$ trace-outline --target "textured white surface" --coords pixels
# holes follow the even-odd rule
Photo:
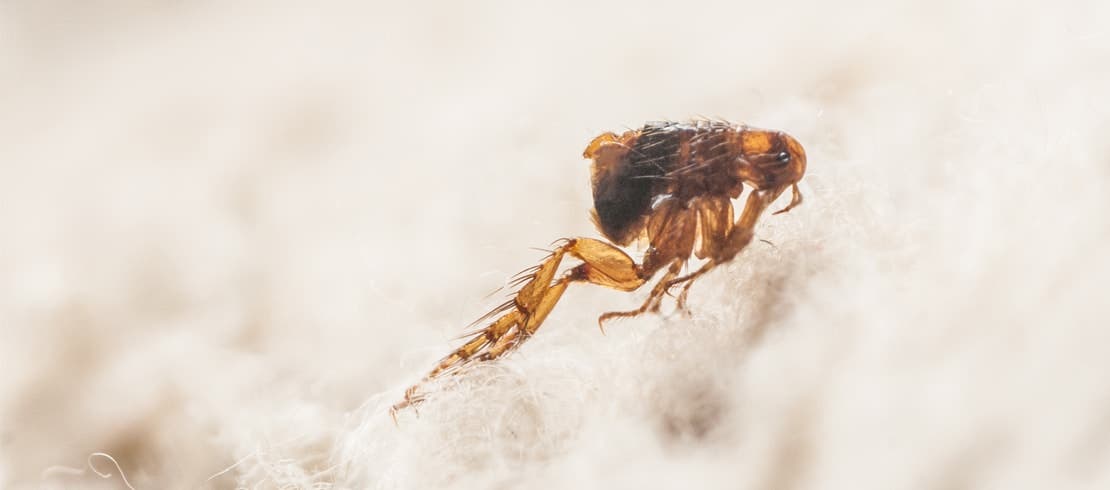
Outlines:
[[[1110,301],[1110,211],[1110,3],[1088,2],[839,2],[563,3],[545,8],[493,3],[309,2],[4,2],[0,7],[0,440],[0,486],[7,488],[123,488],[120,478],[98,479],[85,463],[97,451],[113,456],[135,488],[1007,488],[1110,488]],[[806,145],[810,162],[802,208],[761,222],[757,242],[734,263],[699,282],[690,294],[695,316],[644,317],[596,331],[598,313],[637,306],[644,296],[573,287],[537,336],[511,357],[451,380],[438,396],[393,426],[384,408],[452,346],[452,338],[487,306],[481,296],[542,256],[530,249],[562,236],[595,235],[588,221],[589,188],[581,150],[594,134],[651,119],[716,116],[789,131]],[[97,470],[118,473],[105,458],[92,457]]]

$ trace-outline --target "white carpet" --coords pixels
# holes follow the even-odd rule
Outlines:
[[[0,488],[120,488],[142,489],[249,488],[702,488],[803,489],[1110,488],[1110,200],[1110,2],[700,2],[563,2],[546,8],[488,2],[308,2],[24,1],[0,6]],[[689,298],[695,316],[648,316],[596,329],[598,313],[637,307],[645,295],[573,286],[536,337],[514,355],[443,383],[429,402],[392,424],[385,408],[450,349],[464,326],[501,298],[483,296],[544,255],[532,249],[566,236],[593,236],[585,145],[599,132],[694,116],[720,117],[788,131],[805,145],[810,159],[803,207],[760,222],[756,242],[733,263],[696,283]]]

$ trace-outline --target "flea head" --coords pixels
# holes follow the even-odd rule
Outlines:
[[[799,142],[791,136],[782,132],[778,132],[779,136],[785,147],[790,163],[789,168],[793,177],[793,181],[796,182],[801,179],[805,172],[807,163],[805,150]]]
[[[757,169],[753,175],[745,165],[740,167],[741,179],[746,180],[759,188],[769,188],[796,183],[802,178],[806,169],[806,154],[801,144],[786,132],[748,128],[740,134],[740,149],[743,160],[753,168]]]

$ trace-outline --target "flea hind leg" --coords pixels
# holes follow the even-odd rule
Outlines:
[[[525,283],[512,300],[500,306],[481,318],[477,323],[496,318],[486,327],[474,332],[464,344],[441,360],[437,366],[417,384],[406,390],[404,399],[392,407],[391,413],[418,403],[424,398],[417,393],[421,384],[438,377],[450,374],[472,363],[493,360],[518,347],[538,330],[571,282],[585,282],[629,292],[640,287],[645,281],[642,268],[626,254],[612,244],[589,238],[566,239],[537,267],[524,277]],[[584,262],[569,270],[556,280],[555,275],[563,259],[568,254]]]

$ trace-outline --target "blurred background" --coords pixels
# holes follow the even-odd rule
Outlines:
[[[1107,190],[1110,182],[1110,4],[1101,1],[777,2],[473,2],[0,0],[0,488],[125,488],[120,471],[134,488],[780,488],[1106,488],[1110,483],[1110,330]],[[597,333],[596,315],[637,306],[644,295],[572,288],[537,337],[512,357],[441,387],[444,393],[393,425],[384,409],[452,347],[462,328],[500,298],[485,295],[543,255],[535,250],[562,236],[592,236],[588,163],[579,156],[592,137],[654,120],[717,117],[790,132],[808,148],[804,206],[762,222],[751,250],[692,288],[693,316],[645,316]]]

